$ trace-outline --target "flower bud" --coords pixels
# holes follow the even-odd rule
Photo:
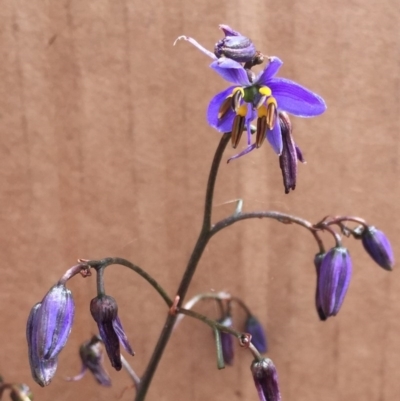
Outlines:
[[[32,309],[28,318],[26,333],[26,335],[28,346],[28,354],[32,377],[42,387],[49,385],[56,372],[57,366],[57,357],[45,360],[39,357],[37,343],[37,339],[40,328],[38,320],[38,313],[41,307],[41,303],[37,303]]]
[[[233,30],[227,25],[220,25],[220,28],[224,31],[225,37],[216,43],[214,49],[214,53],[218,58],[222,57],[226,57],[241,63],[249,62],[253,60],[257,54],[257,52],[254,45],[250,39]]]
[[[260,361],[254,360],[251,366],[252,374],[259,397],[260,401],[280,401],[281,397],[278,384],[278,379],[276,369],[271,359],[267,358],[264,358]]]
[[[343,301],[349,285],[352,271],[352,265],[349,253],[345,247],[337,246],[328,251],[323,258],[320,266],[318,282],[319,304],[323,313],[327,317],[334,316],[338,313]]]
[[[254,316],[250,315],[247,319],[245,325],[245,332],[249,333],[252,336],[251,341],[252,343],[257,349],[260,353],[267,353],[267,340],[265,332],[262,326],[258,320]]]
[[[129,343],[118,316],[118,307],[114,298],[106,295],[101,295],[91,300],[90,309],[91,313],[98,326],[99,332],[106,349],[109,358],[112,365],[116,370],[120,370],[122,367],[120,352],[120,341],[129,354],[134,355],[134,353]]]
[[[65,345],[69,336],[72,326],[74,315],[75,307],[71,291],[66,288],[64,284],[57,284],[51,288],[44,298],[38,311],[37,320],[37,349],[39,357],[45,360],[54,358],[58,355]]]
[[[321,306],[319,296],[319,287],[318,283],[319,281],[320,269],[322,261],[325,255],[326,254],[321,252],[317,254],[316,254],[314,258],[314,263],[316,270],[317,281],[316,290],[315,301],[317,312],[319,316],[320,320],[325,321],[327,318],[324,313]]]
[[[361,235],[362,243],[366,251],[377,264],[386,270],[391,271],[393,267],[394,263],[394,258],[393,253],[390,242],[383,232],[379,230],[372,226],[367,226],[363,231]]]
[[[284,112],[279,112],[279,121],[281,129],[282,141],[283,146],[281,155],[279,157],[279,162],[282,174],[285,191],[286,194],[295,189],[296,185],[298,160],[304,163],[304,159],[300,149],[296,146],[292,136],[292,126],[288,115]]]
[[[233,365],[234,357],[234,344],[232,335],[221,331],[220,333],[221,339],[222,348],[222,352],[225,364],[229,365]],[[230,316],[228,316],[224,318],[219,320],[219,323],[223,325],[224,326],[232,328],[232,320]]]

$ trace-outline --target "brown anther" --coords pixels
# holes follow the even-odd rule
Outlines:
[[[219,109],[218,114],[218,119],[222,119],[227,113],[229,110],[233,110],[233,105],[232,95],[230,95],[223,101]]]
[[[265,139],[266,135],[267,122],[266,121],[266,116],[262,116],[257,119],[257,125],[256,138],[255,143],[257,148],[259,148],[263,143]]]
[[[169,314],[173,316],[177,314],[178,308],[179,307],[177,307],[181,296],[177,295],[176,296],[174,299],[173,303],[170,308],[169,310]]]
[[[240,346],[245,348],[249,348],[249,347],[251,343],[252,335],[248,333],[245,333],[239,338],[239,342]]]
[[[269,130],[272,130],[275,125],[276,119],[277,111],[275,103],[272,102],[268,104],[267,109],[267,113],[266,120],[267,126]]]
[[[245,121],[245,117],[238,114],[238,115],[235,116],[233,123],[231,137],[232,147],[235,149],[240,141],[244,129]]]

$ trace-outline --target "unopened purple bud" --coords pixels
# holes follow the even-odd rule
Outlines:
[[[283,145],[282,152],[279,158],[279,162],[282,173],[283,181],[286,194],[295,189],[296,186],[297,170],[299,149],[296,146],[292,136],[292,126],[288,115],[284,112],[279,112],[279,121],[281,128],[282,141]]]
[[[234,344],[232,335],[221,331],[220,336],[221,336],[222,352],[225,364],[229,365],[233,365],[234,357]],[[219,323],[226,327],[232,328],[232,320],[230,316],[228,316],[224,318],[219,320]]]
[[[342,304],[349,285],[352,271],[352,265],[349,253],[345,247],[338,246],[329,250],[323,258],[320,267],[318,283],[319,303],[323,313],[326,317],[335,316],[339,311]]]
[[[394,257],[391,245],[388,239],[383,232],[377,229],[373,226],[367,226],[363,231],[361,235],[362,243],[366,251],[377,264],[386,270],[392,271],[394,264]]]
[[[317,281],[316,290],[315,300],[317,312],[319,316],[320,320],[325,321],[327,318],[322,309],[320,302],[319,291],[319,287],[318,283],[319,281],[320,269],[322,261],[325,255],[325,253],[321,252],[317,254],[316,254],[314,258],[314,263],[316,270]]]
[[[105,346],[109,358],[112,365],[116,370],[120,370],[122,367],[120,351],[120,341],[129,354],[134,355],[134,353],[128,341],[118,316],[118,307],[114,297],[103,295],[92,299],[90,306],[91,313],[98,326],[99,332]]]
[[[267,340],[265,332],[263,327],[261,324],[254,316],[250,315],[247,319],[245,325],[245,332],[251,334],[252,338],[251,339],[252,344],[255,346],[260,353],[266,353],[268,348],[267,345]]]
[[[74,317],[75,306],[71,291],[66,288],[64,284],[57,284],[51,288],[42,301],[37,318],[38,322],[37,347],[39,357],[45,360],[51,359],[56,357],[64,347],[71,331]]]
[[[82,344],[79,351],[80,356],[83,366],[82,372],[85,369],[89,369],[94,376],[96,380],[100,385],[107,386],[111,386],[111,380],[103,365],[103,357],[102,342],[97,336],[93,336],[92,339]]]
[[[38,334],[41,328],[38,319],[41,303],[37,303],[32,309],[28,318],[26,333],[26,335],[28,346],[28,354],[32,377],[42,387],[49,385],[56,372],[57,366],[57,356],[53,358],[45,360],[39,356],[37,342]]]
[[[260,401],[280,401],[281,397],[278,384],[278,378],[277,374],[276,369],[271,359],[267,358],[264,358],[260,361],[254,360],[251,366],[251,370]]]
[[[250,39],[233,30],[227,25],[219,25],[226,37],[217,42],[214,49],[214,53],[218,58],[222,57],[226,57],[241,63],[251,62],[256,57],[257,53],[254,45]]]

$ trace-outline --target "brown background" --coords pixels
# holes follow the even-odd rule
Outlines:
[[[398,183],[400,4],[397,0],[292,0],[148,1],[125,0],[0,0],[1,257],[0,312],[1,374],[9,381],[23,381],[32,386],[37,400],[116,400],[129,382],[125,373],[112,372],[113,388],[101,389],[89,375],[78,383],[65,383],[62,378],[77,373],[80,367],[77,346],[96,330],[87,306],[95,293],[95,280],[75,278],[70,284],[77,306],[75,324],[67,346],[61,355],[57,375],[49,387],[41,390],[30,377],[25,339],[25,322],[30,309],[77,258],[126,257],[151,272],[172,296],[199,230],[206,177],[220,135],[206,124],[205,112],[209,99],[227,84],[208,68],[210,60],[186,42],[171,46],[177,36],[188,34],[210,49],[221,36],[217,24],[226,23],[253,39],[259,49],[286,61],[279,74],[304,84],[324,97],[329,107],[325,115],[311,120],[293,119],[296,139],[309,163],[300,167],[298,189],[289,195],[284,195],[277,158],[268,146],[238,161],[222,167],[215,198],[214,218],[226,216],[234,206],[221,204],[239,197],[245,200],[245,210],[275,209],[296,214],[315,222],[327,214],[349,214],[362,216],[388,233],[396,253],[400,247],[398,221],[400,191]],[[244,298],[267,328],[271,353],[279,372],[283,400],[304,401],[396,400],[400,391],[398,364],[400,356],[400,282],[398,272],[388,273],[374,265],[358,243],[347,240],[355,265],[351,286],[340,314],[324,324],[318,321],[314,307],[315,274],[312,259],[317,249],[310,235],[297,227],[284,226],[272,221],[248,221],[237,224],[215,237],[207,248],[189,295],[213,289],[226,290]],[[250,355],[238,349],[234,367],[217,372],[211,330],[196,321],[185,320],[170,342],[148,397],[152,400],[257,400],[249,369]],[[107,291],[118,299],[121,317],[136,352],[132,365],[141,374],[164,322],[166,306],[140,278],[118,266],[107,271]],[[216,317],[216,308],[209,303],[199,309]],[[133,389],[128,388],[120,400],[133,399]],[[234,152],[229,147],[225,159]]]

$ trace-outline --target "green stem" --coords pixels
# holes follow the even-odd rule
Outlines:
[[[108,266],[116,264],[125,266],[134,271],[146,280],[160,295],[164,300],[166,304],[170,307],[172,306],[173,302],[167,294],[161,285],[159,285],[157,281],[145,271],[138,266],[122,258],[116,257],[109,257],[101,260],[95,260],[85,261],[86,265],[96,269],[98,276],[97,286],[99,291],[104,293],[104,289],[103,284],[99,284],[99,280],[102,280],[102,276],[104,269]]]
[[[185,297],[199,261],[210,238],[212,206],[216,179],[220,163],[225,149],[230,139],[230,132],[223,135],[216,150],[210,170],[207,186],[203,222],[199,236],[187,265],[180,284],[177,291],[177,295],[179,299],[177,307],[180,307]],[[158,341],[142,378],[138,391],[134,401],[144,401],[151,382],[172,332],[177,316],[169,314],[167,317]]]

